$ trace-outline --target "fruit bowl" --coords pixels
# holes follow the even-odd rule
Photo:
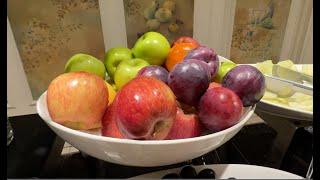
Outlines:
[[[64,140],[79,150],[98,159],[118,164],[130,166],[149,167],[161,166],[173,164],[193,159],[209,152],[219,147],[236,135],[250,118],[254,112],[256,106],[246,107],[239,122],[233,126],[224,130],[215,133],[193,138],[173,140],[149,141],[122,139],[113,138],[101,136],[99,129],[88,131],[81,131],[68,128],[52,121],[47,108],[46,92],[44,92],[37,101],[37,111],[40,116],[53,131]]]

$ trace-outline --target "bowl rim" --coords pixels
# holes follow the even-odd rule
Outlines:
[[[241,117],[240,121],[236,124],[228,128],[221,131],[201,136],[190,138],[181,139],[167,140],[142,140],[124,139],[108,137],[105,136],[92,134],[78,130],[75,130],[64,126],[53,121],[50,116],[49,111],[47,114],[50,119],[44,118],[42,117],[44,116],[43,111],[44,107],[40,105],[44,100],[45,102],[42,103],[46,103],[46,96],[47,91],[45,91],[39,98],[37,101],[36,106],[37,112],[41,119],[45,121],[47,125],[48,125],[65,132],[68,134],[72,134],[83,138],[89,138],[89,139],[101,141],[121,144],[125,144],[146,145],[155,145],[176,144],[180,144],[209,139],[220,136],[220,135],[224,135],[230,132],[243,126],[250,118],[254,112],[256,105],[251,106],[245,111]]]

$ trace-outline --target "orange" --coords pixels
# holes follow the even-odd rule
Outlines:
[[[189,51],[199,46],[196,45],[198,44],[190,43],[177,43],[179,44],[175,44],[170,50],[167,57],[165,64],[166,67],[170,72],[176,64],[182,61]]]

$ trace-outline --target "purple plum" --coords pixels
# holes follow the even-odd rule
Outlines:
[[[145,67],[140,70],[139,71],[137,76],[142,76],[153,77],[158,79],[162,81],[167,84],[168,80],[168,74],[169,74],[167,70],[164,68],[160,66],[154,65],[150,65]]]
[[[203,61],[207,63],[209,64],[211,76],[213,78],[216,74],[218,72],[219,66],[219,59],[215,51],[211,48],[204,46],[200,46],[196,48],[191,50],[186,56],[184,59],[184,60],[189,59],[195,59]]]
[[[260,100],[263,96],[265,91],[265,79],[263,74],[256,68],[250,65],[240,65],[233,68],[223,77],[222,82],[222,86],[230,89],[236,93],[240,98],[244,106],[247,107],[252,105],[260,101]]]
[[[183,61],[177,64],[169,74],[168,79],[168,84],[171,89],[174,93],[179,101],[192,106],[196,106],[200,98],[204,94],[208,87],[210,82],[211,77],[207,63],[199,60],[193,59],[188,59],[190,60]]]

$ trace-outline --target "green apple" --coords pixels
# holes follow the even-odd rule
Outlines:
[[[139,70],[146,66],[151,65],[146,61],[138,58],[134,58],[134,59],[123,61],[119,64],[114,75],[114,81],[116,86],[118,90],[122,87],[128,82],[134,78],[135,78]]]
[[[131,50],[127,48],[121,47],[115,47],[117,48],[112,48],[108,50],[105,56],[105,58],[104,63],[107,70],[108,74],[112,79],[113,77],[118,65],[123,61],[129,60],[133,58],[133,54]]]
[[[92,56],[87,54],[78,53],[71,57],[67,62],[65,66],[65,72],[85,71],[88,72],[93,73],[105,79],[106,70],[104,65],[103,62]]]
[[[170,45],[167,39],[161,34],[157,32],[147,32],[138,39],[134,46],[132,50],[135,57],[136,58],[140,58],[146,60],[149,64],[154,65],[159,65],[163,64],[168,54],[170,49]]]
[[[221,82],[223,78],[227,73],[228,72],[233,68],[237,66],[235,63],[231,62],[222,62],[219,68],[217,75],[215,76],[214,81],[219,82],[217,83],[221,83]]]

